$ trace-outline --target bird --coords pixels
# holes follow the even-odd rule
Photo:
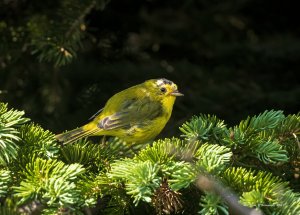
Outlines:
[[[106,102],[105,106],[90,118],[91,121],[84,125],[76,129],[59,134],[55,136],[58,141],[64,144],[72,143],[82,138],[93,136],[114,136],[119,138],[126,142],[135,143],[143,143],[154,139],[163,129],[170,118],[176,97],[184,95],[178,91],[177,85],[173,82],[164,78],[160,78],[158,79],[151,79],[137,85],[131,87],[115,94]]]

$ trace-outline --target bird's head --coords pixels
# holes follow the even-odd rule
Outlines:
[[[179,96],[183,96],[183,94],[179,92],[176,84],[171,81],[164,78],[159,78],[161,79],[152,79],[145,82],[145,84],[147,88],[150,92],[152,94],[157,98],[164,99],[164,98],[173,99],[175,100],[175,97]]]

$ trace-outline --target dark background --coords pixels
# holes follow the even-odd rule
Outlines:
[[[0,43],[0,100],[8,102],[10,107],[25,110],[27,117],[56,133],[82,125],[92,115],[105,104],[106,100],[116,92],[149,79],[163,77],[174,81],[185,96],[177,99],[172,117],[161,136],[170,136],[178,133],[178,127],[192,116],[201,113],[215,114],[229,125],[233,125],[249,115],[257,114],[267,109],[282,109],[286,114],[299,112],[300,88],[299,82],[300,56],[300,39],[299,12],[293,1],[249,0],[232,1],[201,0],[167,1],[155,0],[143,1],[137,0],[119,1],[111,0],[103,9],[99,8],[92,9],[85,17],[85,32],[81,39],[81,45],[76,51],[78,56],[65,66],[54,66],[52,62],[40,61],[35,53],[26,46],[30,38],[24,30],[34,15],[44,14],[46,18],[52,17],[57,26],[67,18],[61,13],[59,19],[55,16],[60,6],[60,1],[11,1],[7,0],[0,3]],[[12,28],[17,30],[17,42],[12,33]]]

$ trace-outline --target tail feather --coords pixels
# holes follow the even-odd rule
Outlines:
[[[89,136],[97,132],[98,129],[93,129],[89,130],[85,129],[82,127],[60,134],[56,135],[55,138],[61,142],[63,142],[65,144],[71,143],[82,138]]]

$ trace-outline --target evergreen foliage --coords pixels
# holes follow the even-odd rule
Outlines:
[[[5,197],[7,195],[10,184],[12,182],[11,177],[11,172],[7,170],[3,169],[1,169],[0,172],[0,198],[3,197]]]
[[[20,198],[19,203],[22,204],[26,202],[31,201],[38,199],[40,202],[45,203],[50,207],[46,210],[56,210],[61,207],[68,206],[70,205],[69,209],[72,209],[78,205],[78,208],[91,200],[89,199],[84,199],[84,197],[80,191],[77,187],[75,182],[80,175],[84,173],[85,169],[79,164],[74,164],[66,165],[60,161],[50,159],[46,160],[38,158],[33,157],[33,160],[25,166],[24,178],[23,179],[18,187],[14,187],[14,195],[18,198]],[[54,207],[56,209],[51,209]]]
[[[115,138],[103,139],[98,143],[84,139],[70,145],[63,146],[56,141],[53,134],[24,117],[24,112],[6,108],[7,104],[0,103],[1,143],[0,157],[2,158],[0,166],[0,214],[135,214],[139,213],[160,214],[228,214],[233,210],[229,201],[214,188],[201,183],[199,176],[207,176],[221,185],[228,194],[235,192],[241,205],[260,210],[266,214],[300,214],[300,193],[295,181],[300,180],[293,176],[299,166],[299,131],[300,119],[299,114],[285,116],[282,111],[266,111],[261,114],[247,118],[234,127],[228,127],[223,121],[212,115],[202,115],[195,117],[181,126],[182,138],[169,138],[156,140],[152,143],[137,145],[126,143]]]
[[[212,193],[206,193],[201,197],[200,201],[200,205],[202,208],[199,212],[199,214],[203,214],[212,215],[220,214],[229,215],[228,209],[226,205],[221,201],[220,197]]]
[[[55,1],[46,3],[48,7],[46,7],[41,10],[37,10],[21,22],[17,22],[20,20],[10,20],[11,23],[3,21],[0,22],[0,32],[4,34],[0,37],[1,41],[0,51],[6,54],[7,59],[9,62],[11,57],[17,60],[21,56],[14,49],[17,47],[22,49],[23,53],[28,53],[34,55],[36,55],[40,62],[49,62],[56,66],[56,67],[65,65],[71,62],[77,56],[77,52],[81,45],[83,39],[86,35],[86,24],[84,18],[93,9],[103,9],[108,2],[105,0],[89,0],[85,1],[75,0],[65,0],[58,3]],[[27,7],[37,7],[37,5],[28,2]],[[49,8],[53,7],[53,10],[48,10]]]
[[[12,110],[7,110],[7,104],[0,103],[0,165],[6,165],[14,159],[16,158],[18,149],[19,148],[16,142],[20,140],[20,135],[19,137],[20,132],[17,129],[20,125],[28,121],[28,119],[23,117],[24,113],[23,111],[19,111],[11,109]]]

